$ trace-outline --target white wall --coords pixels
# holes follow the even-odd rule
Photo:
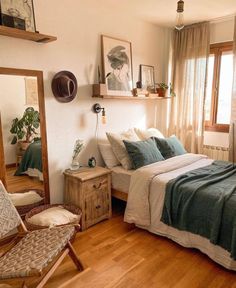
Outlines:
[[[233,40],[234,28],[234,20],[233,18],[225,21],[216,22],[211,24],[210,27],[210,42],[211,44],[223,42],[232,41]],[[224,147],[229,147],[229,134],[227,133],[209,132],[205,132],[204,137],[204,144],[209,145]]]
[[[40,32],[54,35],[58,37],[58,41],[48,44],[41,44],[4,37],[0,37],[0,66],[44,70],[48,145],[51,198],[52,202],[60,202],[63,198],[63,170],[69,166],[75,140],[78,138],[86,140],[86,147],[81,154],[81,163],[86,164],[89,157],[93,155],[99,159],[98,163],[101,163],[94,139],[96,117],[91,111],[92,104],[98,102],[106,108],[108,124],[100,127],[99,137],[104,137],[104,131],[120,131],[133,126],[152,126],[155,109],[155,104],[138,101],[108,100],[92,99],[91,85],[96,79],[97,66],[100,62],[100,35],[104,34],[127,40],[132,41],[133,58],[134,84],[138,79],[139,64],[155,65],[156,80],[161,81],[166,68],[165,64],[166,52],[165,43],[166,29],[128,17],[124,17],[112,10],[108,11],[99,1],[91,0],[57,0],[46,1],[34,0],[37,28]],[[64,104],[57,102],[51,92],[51,79],[56,72],[64,69],[72,71],[76,75],[79,85],[78,97],[72,102]],[[158,116],[161,112],[161,108],[157,107]]]

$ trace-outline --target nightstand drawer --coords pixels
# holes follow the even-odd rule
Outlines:
[[[108,179],[107,175],[99,177],[98,177],[94,179],[87,181],[84,184],[85,198],[89,198],[95,193],[107,193],[108,189]]]

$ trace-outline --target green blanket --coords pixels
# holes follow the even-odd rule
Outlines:
[[[22,158],[22,160],[16,172],[15,171],[15,176],[19,176],[23,174],[30,168],[35,169],[36,169],[42,172],[42,152],[41,139],[30,144],[26,150]]]
[[[167,185],[161,221],[175,228],[197,234],[209,239],[211,243],[218,245],[230,252],[232,258],[236,260],[236,170],[230,162],[216,161],[211,165],[197,169],[182,175],[170,181]]]

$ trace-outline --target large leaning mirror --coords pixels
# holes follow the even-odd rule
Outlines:
[[[24,200],[20,200],[16,199],[16,201],[24,201],[18,205],[25,206],[24,202],[33,204],[25,197],[40,196],[37,202],[37,198],[33,203],[49,203],[49,188],[48,169],[47,146],[46,131],[45,110],[43,80],[43,75],[42,71],[6,68],[0,68],[0,178],[13,198],[23,195]]]

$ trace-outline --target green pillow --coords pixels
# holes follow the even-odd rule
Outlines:
[[[169,139],[165,139],[156,137],[151,137],[155,142],[157,146],[157,147],[161,153],[164,158],[167,159],[175,156],[175,151],[169,144],[167,140]]]
[[[150,139],[143,141],[129,142],[131,141],[123,141],[130,158],[134,169],[137,169],[144,166],[160,161],[165,160],[158,149],[153,139],[150,138]]]
[[[182,144],[178,138],[174,135],[166,139],[170,147],[171,147],[175,154],[175,156],[186,154],[187,152],[184,148]]]

